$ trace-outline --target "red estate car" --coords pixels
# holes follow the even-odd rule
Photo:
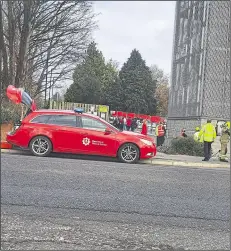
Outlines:
[[[147,159],[156,155],[156,147],[152,138],[136,133],[125,131],[122,132],[101,118],[90,114],[81,113],[76,111],[58,110],[48,110],[37,110],[33,111],[22,121],[20,126],[13,131],[8,133],[7,140],[11,144],[25,148],[29,148],[32,153],[37,156],[47,156],[52,152],[73,153],[77,154],[98,155],[104,156],[117,157],[122,161],[128,163],[134,163],[141,159]]]
[[[99,155],[104,156],[117,157],[122,161],[128,163],[134,163],[141,159],[147,159],[156,155],[156,147],[152,138],[136,133],[124,131],[122,132],[104,120],[97,116],[83,113],[81,109],[75,109],[74,111],[54,110],[36,110],[36,105],[29,95],[25,91],[18,89],[11,85],[7,89],[7,95],[10,100],[17,104],[21,103],[27,106],[29,113],[22,121],[20,125],[15,127],[13,131],[8,133],[6,140],[13,145],[19,146],[23,148],[29,148],[32,153],[37,156],[46,156],[53,152],[71,153],[93,155]]]

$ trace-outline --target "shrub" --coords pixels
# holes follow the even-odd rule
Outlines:
[[[21,109],[20,111],[21,106],[12,104],[11,102],[3,102],[1,108],[0,124],[5,123],[13,122],[14,123],[18,122],[20,119],[21,113]]]
[[[193,156],[204,156],[203,145],[203,143],[194,141],[193,137],[189,137],[183,138],[185,137],[178,137],[180,138],[176,138],[171,141],[170,147],[167,151],[167,153],[172,154],[188,155]]]
[[[157,147],[157,151],[162,153],[169,154],[174,154],[172,155],[177,154],[177,153],[172,150],[171,146],[163,145],[165,146],[161,146]]]

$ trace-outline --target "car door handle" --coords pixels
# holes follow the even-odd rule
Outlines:
[[[64,131],[66,130],[63,129],[55,129],[55,131],[61,131],[59,132]]]

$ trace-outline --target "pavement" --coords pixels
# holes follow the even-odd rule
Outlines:
[[[149,165],[136,164],[132,165],[115,162],[53,157],[41,158],[29,155],[9,154],[1,153],[1,250],[8,250],[164,250],[230,250],[230,168],[202,168]]]
[[[201,157],[182,155],[170,155],[159,152],[158,151],[155,157],[148,160],[143,160],[138,163],[153,165],[175,166],[189,167],[206,168],[230,168],[230,162],[224,163],[226,162],[219,162],[218,157],[214,157],[209,160],[211,161],[205,162],[202,161],[203,158]],[[10,149],[1,149],[1,153],[30,155],[30,153],[28,150]],[[110,160],[112,159],[103,157],[87,156],[79,156],[79,158],[95,159],[104,160],[106,159],[112,161]],[[52,154],[55,156],[65,157],[78,158],[77,154],[76,156],[68,154]]]
[[[230,168],[230,162],[220,162],[218,158],[219,157],[213,157],[207,162],[202,161],[203,157],[192,156],[182,155],[171,155],[158,152],[155,158],[148,160],[141,161],[141,163],[143,163],[155,165],[177,166],[188,167],[209,168]]]

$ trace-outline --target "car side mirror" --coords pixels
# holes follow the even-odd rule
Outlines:
[[[105,130],[105,135],[108,135],[112,133],[112,131],[108,126]]]

